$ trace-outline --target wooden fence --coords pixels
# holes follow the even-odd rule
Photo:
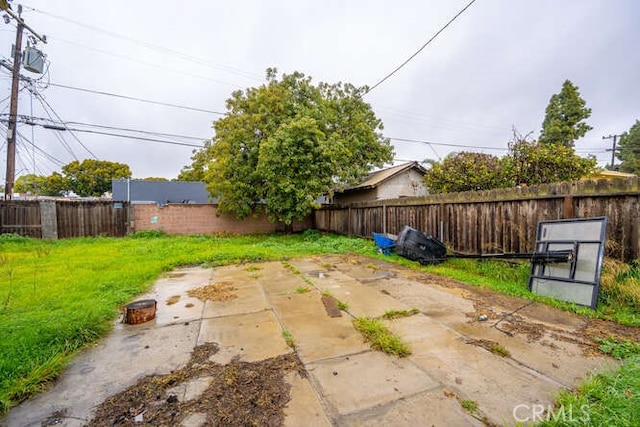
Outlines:
[[[640,193],[638,177],[625,179],[580,181],[576,182],[525,188],[437,195],[418,198],[391,200],[326,207],[315,211],[316,229],[361,237],[371,237],[371,232],[398,234],[405,224],[437,237],[455,251],[470,253],[529,252],[534,250],[537,222],[544,220],[604,216],[608,217],[607,238],[607,256],[627,260],[640,258],[640,240],[639,229]]]
[[[12,200],[10,201],[0,201],[0,234],[7,233],[14,233],[26,236],[41,238],[59,238],[99,236],[121,237],[127,234],[130,222],[129,215],[129,204],[124,202],[100,201],[33,200]]]

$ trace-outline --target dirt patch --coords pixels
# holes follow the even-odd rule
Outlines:
[[[166,302],[166,305],[172,305],[178,302],[180,302],[179,301],[181,297],[180,295],[174,295],[170,297],[169,297]]]
[[[640,342],[640,328],[637,327],[621,325],[610,321],[599,319],[588,319],[585,326],[579,331],[584,335],[597,338],[606,338],[612,336],[618,338],[628,339],[636,342]]]
[[[474,302],[475,311],[467,314],[470,322],[477,321],[484,314],[490,324],[508,335],[525,335],[529,342],[539,341],[548,332],[552,338],[561,341],[574,343],[581,347],[585,355],[603,355],[598,350],[597,339],[612,337],[640,342],[640,328],[621,325],[612,321],[588,318],[535,303],[524,299],[501,294],[487,289],[480,288],[449,278],[424,273],[415,275],[410,279],[430,285],[437,285],[448,289]],[[568,330],[553,327],[543,323],[550,313],[554,315],[553,321],[561,324],[566,323]],[[537,323],[531,316],[542,321]],[[527,314],[522,316],[518,312]],[[536,316],[537,311],[540,315]]]
[[[322,295],[321,299],[326,311],[328,316],[332,318],[338,317],[342,317],[342,313],[338,305],[338,300],[334,297],[330,295]]]
[[[218,351],[218,345],[211,343],[195,347],[190,360],[184,368],[165,375],[145,377],[132,386],[122,392],[110,397],[97,407],[96,415],[88,426],[134,426],[180,425],[185,419],[199,413],[206,421],[207,426],[223,425],[270,426],[282,425],[284,420],[283,409],[290,399],[290,386],[285,380],[285,375],[289,372],[296,372],[302,376],[306,375],[303,366],[295,353],[291,353],[262,361],[251,363],[235,359],[225,366],[211,362],[209,358]],[[198,396],[183,402],[182,397],[171,391],[191,380],[205,377],[211,380],[208,387]]]
[[[526,335],[527,342],[535,342],[539,340],[544,336],[545,328],[542,324],[530,322],[521,317],[516,315],[511,315],[503,321],[495,323],[493,326],[500,331],[512,336],[518,334]]]
[[[236,289],[231,282],[221,281],[194,289],[188,291],[188,295],[199,299],[203,301],[209,300],[222,302],[232,300],[238,298],[237,294],[233,293]]]

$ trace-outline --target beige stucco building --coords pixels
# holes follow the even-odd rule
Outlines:
[[[359,184],[348,188],[343,191],[334,195],[333,199],[333,203],[338,204],[346,204],[355,202],[359,202],[401,198],[426,196],[428,193],[423,181],[423,178],[426,171],[418,162],[409,162],[389,168],[377,171],[372,173]]]

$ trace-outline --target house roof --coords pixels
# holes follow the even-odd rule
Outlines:
[[[370,173],[362,182],[354,186],[349,187],[344,190],[345,192],[369,189],[375,188],[387,180],[407,170],[414,168],[420,173],[424,175],[426,173],[426,169],[417,162],[413,161]]]

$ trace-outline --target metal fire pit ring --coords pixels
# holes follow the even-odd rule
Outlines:
[[[124,308],[123,323],[130,324],[138,324],[147,322],[155,318],[157,305],[157,301],[153,299],[146,299],[137,301],[127,304]]]

